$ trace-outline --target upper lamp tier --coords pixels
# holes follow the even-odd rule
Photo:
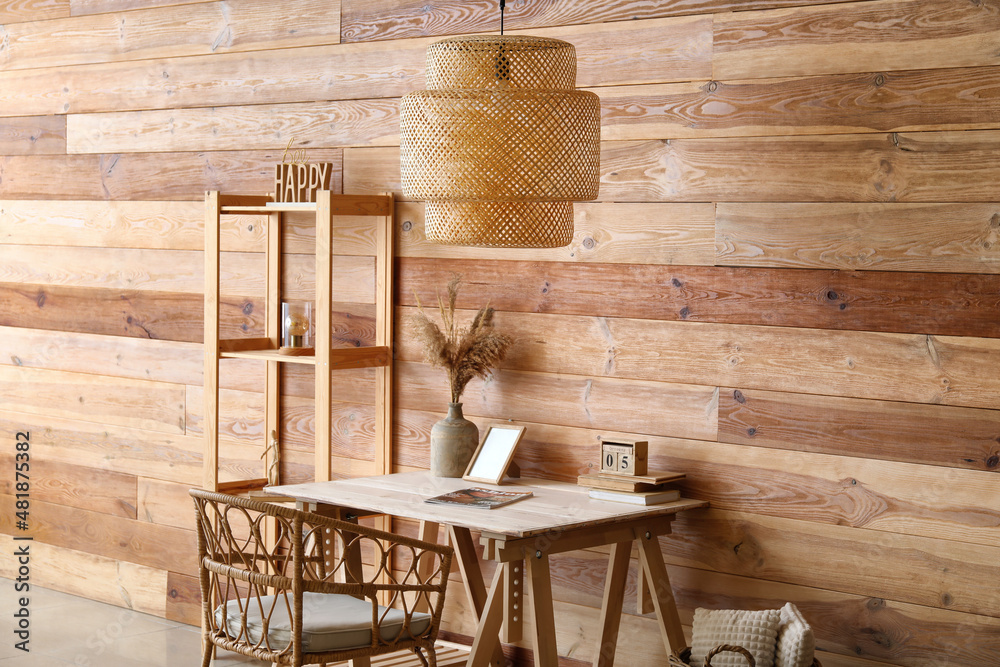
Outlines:
[[[559,40],[526,36],[467,36],[443,40],[428,47],[427,90],[412,92],[401,100],[401,170],[404,195],[418,200],[446,202],[586,201],[598,196],[600,149],[600,101],[594,93],[575,90],[576,54],[573,45]]]

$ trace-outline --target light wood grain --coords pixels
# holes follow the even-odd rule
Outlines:
[[[465,414],[496,421],[512,419],[561,425],[655,433],[715,441],[718,397],[715,387],[647,381],[623,380],[608,377],[509,371],[495,372],[488,383],[473,379],[462,397]],[[440,411],[448,400],[448,385],[441,369],[418,363],[404,362],[398,364],[399,406],[404,409]],[[596,439],[580,443],[580,447],[600,447]],[[599,449],[592,450],[594,462],[599,460]]]
[[[67,418],[82,421],[123,426],[137,429],[175,434],[184,434],[184,386],[170,383],[134,380],[78,373],[32,369],[12,366],[0,366],[0,403],[5,411]]]
[[[410,37],[496,31],[500,25],[497,4],[488,0],[445,0],[429,5],[419,0],[342,0],[342,40],[348,42],[394,39]],[[650,3],[639,0],[614,0],[596,5],[565,0],[537,0],[506,8],[505,25],[508,29],[538,28],[557,25],[646,20],[656,18],[814,4],[829,4],[831,0],[683,0],[667,3]]]
[[[1000,513],[981,499],[994,497],[995,474],[991,472],[956,469],[814,453],[653,436],[617,431],[555,426],[544,423],[514,421],[527,429],[514,458],[526,476],[542,475],[575,483],[577,476],[599,470],[598,437],[648,440],[650,469],[684,472],[687,478],[676,484],[686,497],[709,500],[714,508],[771,516],[1000,547]],[[427,467],[426,450],[434,413],[403,411],[399,418],[402,434],[397,444],[400,463]],[[490,420],[471,417],[482,429]]]
[[[43,460],[30,467],[28,498],[127,518],[136,519],[136,497],[137,481],[134,475],[82,466],[71,461]],[[8,479],[0,481],[0,494],[14,496],[18,493],[14,475]],[[0,455],[0,464],[11,470],[15,470],[15,453],[13,449]]]
[[[999,33],[994,6],[989,3],[952,3],[945,0],[881,0],[874,2],[783,9],[763,12],[744,12],[716,16],[714,39],[713,70],[715,78],[752,78],[826,73],[867,72],[990,65],[1000,62],[998,54],[984,51],[985,45],[995,43]]]
[[[42,541],[33,541],[30,547],[32,564],[31,583],[37,586],[64,592],[112,605],[162,617],[165,612],[165,596],[167,572],[161,569],[72,549],[52,545]],[[16,558],[0,559],[0,575],[8,579],[16,579]],[[10,535],[0,534],[0,544],[6,553],[14,553],[17,544]]]
[[[197,571],[196,537],[193,530],[183,530],[66,506],[33,500],[31,504],[31,528],[35,543],[45,543],[53,546],[81,551],[98,556],[126,561],[163,571],[173,570],[192,575]],[[9,534],[13,532],[14,500],[12,496],[2,495],[0,505],[4,510],[4,516],[0,521],[0,529]]]
[[[396,97],[422,87],[426,47],[435,40],[426,38],[383,42],[270,49],[253,53],[224,53],[143,60],[0,72],[0,89],[8,91],[10,106],[19,116],[174,108],[225,106],[247,102],[243,92],[248,58],[253,62],[254,103],[262,104],[370,98],[373,88],[383,97]],[[686,80],[711,77],[712,18],[691,16],[627,23],[614,23],[546,28],[531,33],[564,40],[575,45],[578,55],[577,86],[614,85]]]
[[[74,9],[72,17],[14,24],[7,29],[5,49],[0,50],[0,64],[8,70],[149,59],[337,43],[339,38],[339,1],[289,0],[279,6],[264,0],[230,0],[226,2],[199,2],[185,5],[184,10],[173,7],[153,7],[123,11],[120,5],[109,7],[114,13],[82,13]],[[73,39],[74,48],[66,49],[66,38]]]
[[[202,199],[206,190],[223,190],[228,193],[254,195],[270,191],[274,182],[274,165],[282,160],[282,151],[224,151],[203,153],[40,156],[0,156],[0,199],[106,200],[191,200]],[[341,164],[341,149],[318,149],[306,152],[309,161]],[[340,179],[335,168],[333,184],[339,187]],[[57,189],[51,188],[54,178],[61,186]]]
[[[719,439],[726,442],[864,458],[873,458],[967,469],[996,471],[1000,465],[1000,410],[980,409],[785,393],[725,388],[720,390]]]
[[[399,145],[399,100],[369,99],[308,103],[180,109],[172,110],[75,114],[67,117],[66,150],[70,153],[137,153],[212,150],[283,149],[293,140],[292,149]]]
[[[996,198],[990,184],[1000,177],[994,162],[1000,153],[1000,133],[992,131],[963,132],[930,132],[832,136],[705,139],[629,142],[605,142],[602,146],[600,199],[607,201],[860,202],[983,202]]]
[[[10,244],[0,246],[0,278],[5,282],[127,290],[149,290],[199,294],[203,291],[203,253],[192,251],[115,248],[92,248],[85,251],[70,247],[24,246]],[[261,253],[222,253],[220,264],[222,294],[263,296],[266,291],[263,276],[264,258]],[[374,303],[373,258],[361,256],[338,256],[334,261],[334,280],[338,287],[338,300],[350,303]],[[285,297],[291,300],[312,300],[315,288],[315,268],[310,256],[292,255],[287,258],[283,279]]]
[[[14,23],[66,17],[70,15],[70,8],[72,0],[13,0],[4,4],[0,11],[0,21],[7,23]]]
[[[497,325],[518,339],[504,363],[506,369],[626,378],[720,386],[739,386],[780,391],[991,408],[995,407],[995,383],[987,369],[1000,364],[1000,341],[993,339],[800,329],[770,327],[509,313],[500,313],[496,319]],[[396,347],[401,360],[420,360],[421,353],[414,343],[403,338]],[[548,344],[544,332],[557,332],[561,344],[555,347]]]
[[[79,466],[142,476],[194,486],[201,482],[203,438],[134,429],[109,424],[84,422],[47,415],[36,415],[28,413],[5,412],[0,423],[8,432],[31,431],[31,457],[42,465],[46,462],[64,462]],[[260,448],[228,446],[223,448],[220,466],[220,478],[226,481],[256,477],[260,466]]]
[[[998,591],[982,585],[995,569],[998,553],[997,547],[958,543],[944,539],[933,539],[729,512],[714,509],[704,511],[690,521],[682,518],[674,524],[675,537],[660,541],[668,562],[773,581],[820,587],[824,589],[883,598],[988,616],[996,616]]]
[[[711,265],[715,262],[711,242],[714,232],[715,211],[712,204],[694,204],[592,203],[574,203],[574,236],[568,247],[552,249],[517,249],[458,247],[427,242],[424,228],[424,207],[423,203],[401,202],[397,206],[399,256],[432,258],[443,260],[506,260],[665,264],[670,265]]]
[[[165,481],[140,476],[137,480],[137,515],[133,517],[141,521],[190,530],[195,530],[196,526],[195,516],[190,507],[189,485]]]
[[[716,236],[717,263],[733,266],[815,268],[968,273],[1000,273],[1000,204],[823,204],[801,203],[739,205],[719,202],[717,209]]]
[[[36,116],[34,117],[10,117],[0,119],[0,154],[22,155],[63,154],[66,150],[66,118],[62,116]]]
[[[911,71],[816,75],[777,79],[703,80],[677,84],[591,88],[602,100],[602,140],[699,137],[759,136],[938,130],[995,129],[1000,108],[995,98],[982,92],[992,88],[1000,70],[994,66],[947,69],[927,69]]]

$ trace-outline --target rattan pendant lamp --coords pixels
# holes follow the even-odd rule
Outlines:
[[[501,34],[455,37],[434,43],[427,48],[426,90],[412,92],[401,100],[401,170],[404,195],[426,202],[425,227],[427,240],[443,244],[502,247],[561,247],[570,243],[573,233],[573,201],[593,200],[598,196],[600,145],[600,100],[594,93],[575,90],[576,58],[574,45],[557,39],[502,34],[504,0],[500,0]]]

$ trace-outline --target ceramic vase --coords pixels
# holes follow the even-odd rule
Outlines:
[[[431,472],[432,476],[458,478],[462,477],[479,443],[479,431],[476,425],[463,417],[462,403],[450,403],[447,416],[434,424],[431,431],[430,450]]]

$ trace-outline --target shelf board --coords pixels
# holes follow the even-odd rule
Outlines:
[[[354,348],[335,348],[330,351],[330,365],[333,370],[342,369],[387,366],[391,359],[389,348],[385,346]],[[316,365],[316,356],[296,356],[282,354],[273,349],[229,351],[219,353],[222,358],[236,358],[251,359],[310,365]]]
[[[380,216],[389,215],[390,197],[383,195],[333,195],[331,199],[331,211],[333,215]],[[317,208],[316,202],[287,202],[273,202],[261,203],[255,198],[248,201],[235,200],[231,203],[224,203],[219,211],[223,214],[269,214],[283,212],[315,212]]]

